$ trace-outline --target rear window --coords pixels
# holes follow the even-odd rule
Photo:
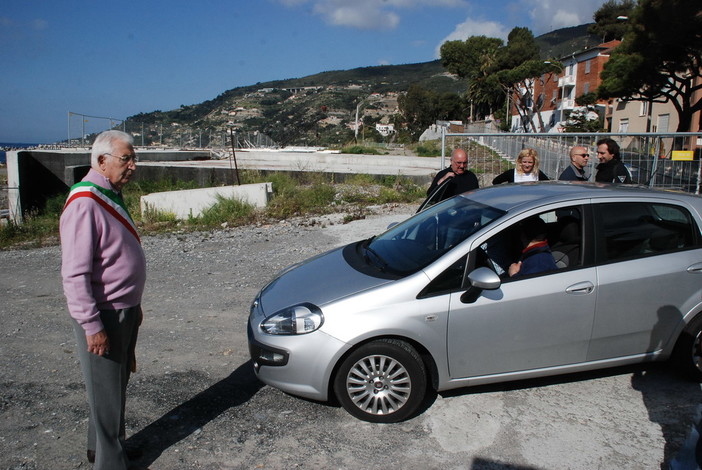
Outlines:
[[[600,262],[608,262],[646,256],[699,247],[699,231],[690,213],[684,207],[667,204],[638,202],[634,203],[616,203],[600,204],[596,206],[596,216],[598,220],[600,246],[599,253]]]

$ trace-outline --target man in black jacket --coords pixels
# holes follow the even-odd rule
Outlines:
[[[450,166],[447,168],[438,172],[427,191],[427,195],[431,195],[437,187],[441,185],[447,179],[452,179],[450,185],[443,194],[442,200],[467,191],[479,188],[479,183],[476,175],[467,169],[468,159],[467,154],[464,149],[456,148],[452,153],[450,160]]]
[[[589,158],[590,156],[586,147],[582,146],[575,146],[571,148],[569,156],[570,156],[571,163],[561,174],[558,179],[560,180],[573,181],[589,181],[589,176],[586,172],[586,168],[589,162]]]
[[[620,183],[631,184],[632,180],[628,170],[621,161],[620,156],[620,150],[618,145],[612,138],[604,138],[597,141],[597,154],[600,163],[597,166],[597,172],[594,181],[608,183]]]

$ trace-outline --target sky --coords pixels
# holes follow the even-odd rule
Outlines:
[[[440,45],[447,40],[463,40],[476,34],[505,39],[513,27],[527,27],[537,36],[555,29],[592,22],[592,16],[605,0],[566,2],[559,0],[140,0],[107,1],[101,0],[3,0],[0,10],[0,142],[49,143],[80,137],[81,132],[98,132],[110,127],[109,118],[122,119],[142,112],[165,111],[209,100],[232,88],[274,80],[296,78],[331,70],[345,70],[368,66],[419,63],[438,59]]]

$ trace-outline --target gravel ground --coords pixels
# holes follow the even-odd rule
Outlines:
[[[389,222],[401,220],[413,212],[409,206],[384,206],[368,219],[341,224],[342,215],[201,233],[148,236],[143,241],[148,260],[148,280],[144,303],[145,317],[138,344],[138,371],[131,379],[127,407],[129,444],[140,445],[145,453],[138,463],[154,469],[260,469],[373,467],[415,469],[662,469],[677,454],[695,417],[702,394],[698,385],[682,381],[662,367],[632,368],[455,391],[433,397],[427,409],[413,420],[393,425],[374,425],[356,420],[340,408],[296,398],[259,383],[253,375],[247,352],[245,327],[249,304],[258,290],[280,269],[331,248],[382,232]],[[85,458],[86,403],[74,341],[61,289],[59,247],[0,252],[0,318],[4,337],[0,343],[0,469],[73,469],[90,467]]]

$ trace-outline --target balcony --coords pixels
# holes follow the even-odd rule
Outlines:
[[[560,105],[559,109],[566,110],[573,109],[575,106],[575,100],[573,99],[565,99],[560,101]]]
[[[575,81],[576,83],[575,76],[573,75],[566,75],[568,76],[560,77],[558,81],[558,86],[561,87],[571,87],[575,86]]]

